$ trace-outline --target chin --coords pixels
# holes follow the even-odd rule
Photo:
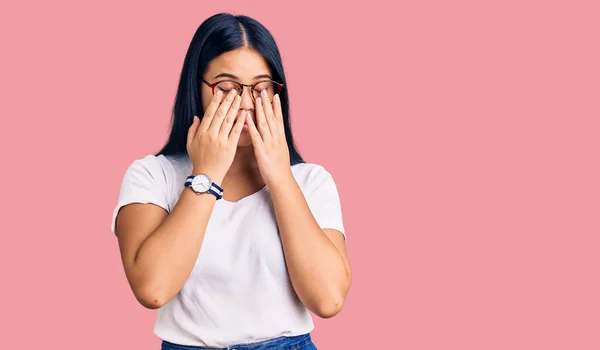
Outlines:
[[[238,147],[245,147],[252,146],[252,142],[250,136],[247,132],[243,132],[240,136],[238,142]]]

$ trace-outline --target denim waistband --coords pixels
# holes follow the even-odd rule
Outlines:
[[[291,337],[283,336],[259,342],[233,345],[223,348],[199,346],[179,345],[163,340],[161,344],[161,350],[209,350],[207,349],[216,350],[290,350],[299,349],[307,345],[311,344],[310,332],[305,334]]]

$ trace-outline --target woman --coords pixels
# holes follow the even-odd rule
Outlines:
[[[272,36],[261,24],[249,17],[218,13],[201,24],[193,38],[186,56],[176,97],[169,140],[160,152],[133,161],[125,173],[111,227],[118,238],[125,273],[136,299],[145,307],[159,310],[154,332],[162,341],[162,350],[219,348],[238,349],[316,349],[309,336],[314,326],[308,309],[320,317],[329,318],[340,312],[351,283],[351,272],[346,252],[340,200],[332,177],[323,166],[304,162],[295,148],[290,127],[288,95],[280,54]]]

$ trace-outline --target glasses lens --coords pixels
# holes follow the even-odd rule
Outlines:
[[[262,81],[264,82],[260,82],[254,87],[253,92],[253,94],[255,99],[261,96],[261,92],[265,89],[267,93],[271,102],[273,101],[273,97],[277,91],[276,90],[276,86],[273,82],[269,81]]]
[[[229,93],[229,91],[233,89],[236,90],[238,95],[241,93],[241,89],[240,85],[234,82],[230,81],[222,81],[217,84],[215,88],[215,94],[217,91],[217,89],[219,89],[223,92],[223,96],[224,96]]]

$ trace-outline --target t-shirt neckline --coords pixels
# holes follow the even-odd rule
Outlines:
[[[257,197],[261,195],[269,190],[268,186],[265,184],[261,189],[242,198],[237,201],[228,201],[223,197],[219,200],[216,202],[220,202],[227,205],[232,206],[238,205],[252,198]],[[185,156],[188,166],[190,172],[192,169],[192,163],[190,158],[188,154],[186,152]],[[224,193],[227,189],[223,189]]]
[[[237,201],[228,201],[223,197],[217,202],[220,202],[229,205],[238,205],[252,198],[257,197],[261,195],[268,190],[268,186],[265,184],[262,188],[255,192],[243,197]]]

